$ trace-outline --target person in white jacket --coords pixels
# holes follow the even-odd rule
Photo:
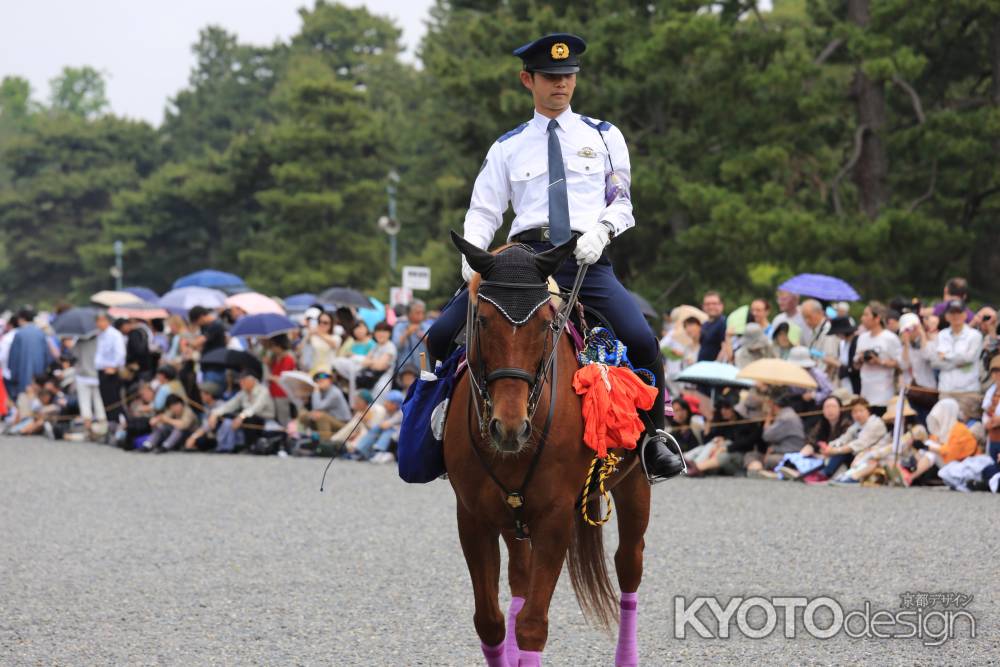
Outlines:
[[[957,300],[952,300],[947,305],[945,316],[950,326],[939,334],[936,343],[936,354],[931,361],[933,367],[939,371],[938,388],[942,398],[951,397],[958,401],[964,418],[969,419],[978,418],[980,411],[980,356],[982,344],[982,335],[976,330],[966,324],[965,304]]]

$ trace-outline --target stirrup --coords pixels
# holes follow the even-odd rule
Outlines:
[[[639,453],[640,462],[642,466],[643,472],[651,486],[672,479],[677,476],[667,478],[663,477],[651,477],[646,466],[645,457],[645,449],[651,439],[655,436],[662,435],[667,443],[673,443],[673,447],[682,462],[683,469],[680,474],[687,475],[688,470],[684,456],[679,444],[671,434],[662,429],[656,429],[653,434],[647,433],[642,442]]]

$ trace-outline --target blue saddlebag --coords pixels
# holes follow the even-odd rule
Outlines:
[[[433,381],[418,379],[410,387],[402,406],[403,419],[398,440],[397,451],[399,476],[407,483],[426,483],[438,478],[445,473],[443,450],[443,430],[441,426],[447,406],[441,404],[450,398],[456,379],[456,370],[464,356],[464,347],[459,349],[436,370],[438,379]],[[439,421],[438,429],[440,438],[435,436],[434,421]]]

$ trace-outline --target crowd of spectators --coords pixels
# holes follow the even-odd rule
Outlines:
[[[966,280],[949,280],[939,303],[923,304],[914,298],[867,302],[854,320],[849,303],[826,303],[778,290],[773,304],[761,297],[727,317],[722,295],[706,292],[700,309],[680,305],[666,319],[661,343],[673,402],[672,431],[685,455],[690,476],[717,474],[800,480],[812,484],[945,484],[964,491],[1000,485],[1000,368],[995,309],[969,310]],[[7,399],[0,402],[6,433],[104,442],[137,452],[201,451],[336,456],[380,463],[393,462],[405,391],[419,377],[426,354],[424,336],[434,317],[416,300],[375,322],[347,308],[312,306],[301,315],[298,328],[265,338],[233,337],[229,331],[243,313],[233,308],[214,310],[198,306],[163,320],[113,320],[106,311],[97,314],[95,335],[59,338],[50,329],[50,318],[24,309],[9,317],[0,340],[0,354]],[[686,368],[700,361],[722,362],[740,369],[763,359],[781,359],[803,369],[817,386],[806,389],[769,384],[706,387],[677,381]],[[257,363],[208,363],[230,353]]]
[[[53,332],[51,321],[58,313],[38,315],[25,308],[7,318],[0,344],[4,397],[0,404],[5,433],[102,442],[135,452],[168,452],[172,451],[337,456],[380,463],[392,462],[402,415],[400,409],[406,390],[419,375],[424,334],[430,324],[424,303],[416,301],[391,312],[372,326],[353,309],[317,305],[302,312],[297,329],[262,338],[233,337],[229,331],[243,314],[235,307],[214,310],[197,305],[185,314],[157,320],[113,319],[106,310],[97,313],[93,335],[62,338]]]
[[[888,304],[867,302],[855,322],[848,303],[824,303],[779,290],[776,295],[777,314],[771,319],[771,306],[766,299],[756,299],[739,312],[739,323],[723,315],[725,306],[718,292],[705,293],[701,311],[682,305],[666,319],[661,344],[667,360],[668,378],[674,398],[673,433],[687,460],[689,475],[736,474],[820,484],[944,484],[961,491],[989,489],[996,493],[1000,484],[1000,370],[996,309],[985,305],[976,312],[968,308],[968,284],[960,277],[947,282],[940,303],[923,305],[918,299],[895,298]],[[780,358],[805,370],[817,386],[809,390],[775,384],[709,387],[677,381],[687,368],[700,361],[722,362],[742,369],[755,361]]]

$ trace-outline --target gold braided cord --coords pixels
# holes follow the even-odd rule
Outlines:
[[[591,463],[581,496],[581,514],[585,522],[592,526],[599,527],[604,525],[610,520],[613,510],[613,505],[610,493],[605,487],[605,482],[615,471],[621,460],[614,452],[609,452],[605,459],[595,456]],[[592,519],[588,513],[589,490],[596,470],[598,477],[598,497],[603,499],[607,505],[606,513],[602,518]],[[598,462],[602,464],[598,470]]]

